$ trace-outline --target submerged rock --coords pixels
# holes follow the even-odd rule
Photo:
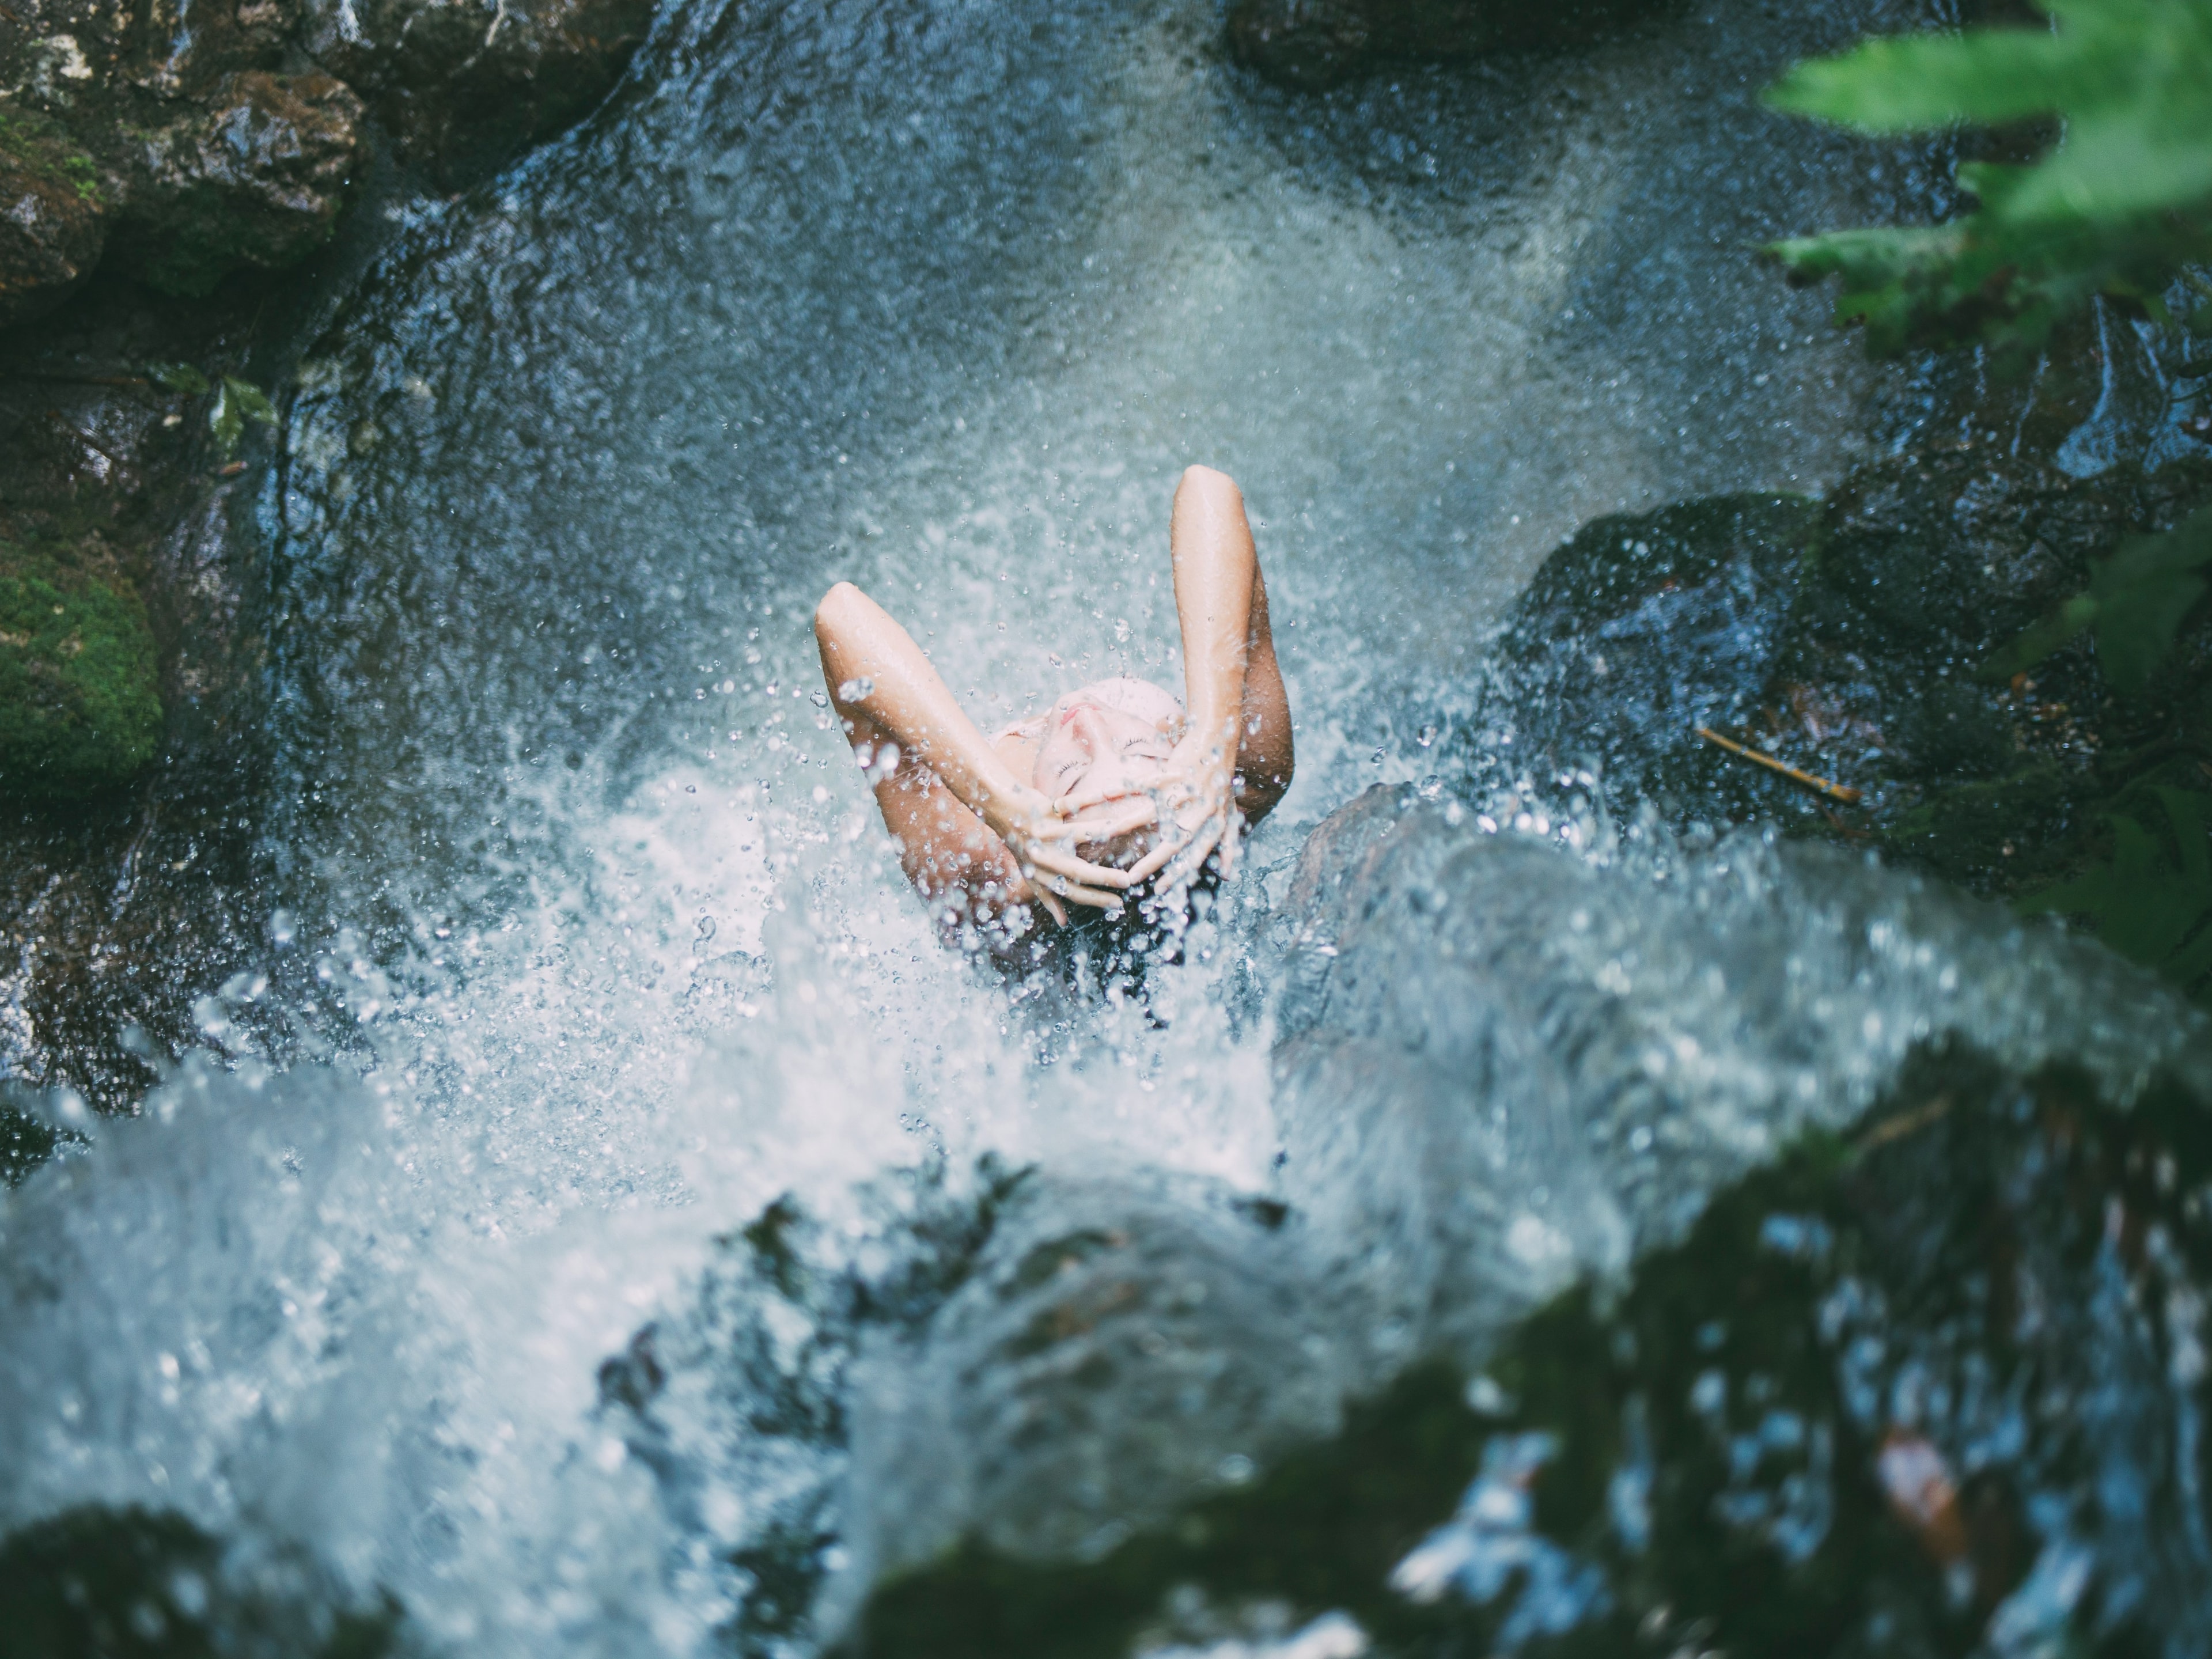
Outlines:
[[[1306,89],[1322,89],[1393,58],[1446,59],[1487,52],[1571,42],[1616,23],[1632,12],[1650,9],[1651,0],[1561,0],[1553,5],[1528,4],[1528,0],[1238,0],[1229,14],[1229,38],[1237,58],[1275,79]]]
[[[155,642],[143,601],[126,578],[113,571],[75,566],[0,543],[0,787],[15,794],[71,796],[126,782],[154,757],[163,729]]]

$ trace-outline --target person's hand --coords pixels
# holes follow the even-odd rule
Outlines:
[[[1126,872],[1132,884],[1165,870],[1158,890],[1170,893],[1193,881],[1208,857],[1218,852],[1223,875],[1233,869],[1242,817],[1235,805],[1232,751],[1219,738],[1210,741],[1194,729],[1176,744],[1162,775],[1139,797],[1112,790],[1076,791],[1052,804],[1054,811],[1079,825],[1079,840],[1107,840],[1156,823],[1160,839],[1149,853]],[[1121,805],[1117,812],[1076,819],[1072,816],[1110,801]]]
[[[1076,842],[1099,838],[1058,811],[1036,789],[1024,789],[992,800],[982,817],[1013,854],[1030,891],[1015,896],[1037,899],[1061,926],[1066,923],[1066,902],[1116,912],[1123,908],[1122,890],[1141,878],[1129,872],[1084,860],[1072,848]]]

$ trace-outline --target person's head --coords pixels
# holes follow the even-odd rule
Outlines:
[[[1079,791],[1106,790],[1117,798],[1144,793],[1163,776],[1186,717],[1179,702],[1164,689],[1147,681],[1123,677],[1095,683],[1062,696],[1049,712],[1034,763],[1033,783],[1048,798],[1054,800]],[[1132,862],[1152,837],[1148,830],[1089,849],[1085,855],[1101,862]]]

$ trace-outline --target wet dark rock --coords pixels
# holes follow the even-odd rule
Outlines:
[[[1503,735],[1514,759],[1532,765],[1596,765],[1618,787],[1641,792],[1707,780],[1711,755],[1693,735],[1698,725],[1732,726],[1758,708],[1820,516],[1818,503],[1796,495],[1744,494],[1685,503],[1646,514],[1594,520],[1548,557],[1514,608],[1498,648],[1512,665],[1512,691]]]
[[[1718,1194],[1682,1240],[1648,1254],[1620,1285],[1577,1285],[1516,1322],[1477,1371],[1430,1361],[1349,1411],[1338,1434],[1273,1461],[1246,1489],[1201,1498],[1091,1562],[1028,1560],[974,1541],[877,1589],[842,1651],[947,1659],[1015,1652],[1051,1659],[1102,1659],[1151,1645],[1276,1641],[1322,1616],[1348,1618],[1363,1634],[1326,1650],[1410,1654],[1524,1651],[1571,1656],[1698,1651],[1943,1659],[1989,1652],[2193,1652],[2212,1630],[2199,1419],[2209,1401],[2196,1290],[2212,1265],[2212,1102],[2170,1080],[2121,1103],[2063,1066],[2021,1075],[1967,1048],[1923,1048],[1850,1134],[1814,1133]]]
[[[204,295],[232,270],[248,267],[276,270],[295,264],[326,241],[342,209],[361,149],[361,102],[344,83],[325,73],[283,76],[252,70],[228,76],[185,118],[141,137],[128,156],[128,206],[109,254],[122,270],[169,294]]]
[[[49,1659],[375,1659],[390,1651],[403,1613],[391,1597],[362,1607],[338,1591],[328,1575],[294,1550],[228,1547],[178,1513],[136,1508],[85,1504],[0,1537],[0,1630],[7,1651]]]
[[[1332,1430],[1356,1362],[1324,1335],[1329,1326],[1304,1294],[1300,1239],[1273,1231],[1213,1191],[1103,1180],[1085,1186],[1038,1178],[1010,1206],[968,1282],[933,1316],[922,1339],[867,1350],[854,1411],[854,1449],[871,1503],[849,1536],[860,1577],[908,1569],[966,1536],[1017,1559],[1093,1554],[1199,1492],[1238,1483],[1270,1451]]]
[[[1562,0],[1553,5],[1528,4],[1527,0],[1238,0],[1229,13],[1229,38],[1237,58],[1275,79],[1304,89],[1322,89],[1392,59],[1445,60],[1493,51],[1566,43],[1591,35],[1650,5],[1650,0]]]
[[[62,179],[79,198],[66,251],[55,240],[44,281],[13,283],[9,309],[19,321],[64,299],[101,257],[100,223],[106,225],[106,256],[129,273],[170,293],[201,294],[237,268],[281,269],[325,242],[361,158],[360,105],[346,88],[301,59],[286,68],[297,12],[270,0],[178,9],[107,8],[64,0],[28,0],[0,17],[0,63],[9,64],[9,133],[37,132],[49,199],[59,205]],[[31,141],[20,138],[1,147],[22,161]]]
[[[607,94],[651,25],[653,0],[533,0],[523,7],[486,0],[311,0],[307,46],[317,59],[358,87],[397,137],[403,155],[449,173],[466,171],[487,157],[502,158],[570,125]]]
[[[109,202],[97,165],[58,123],[35,112],[0,107],[0,329],[41,316],[76,290],[97,264],[105,244]]]
[[[225,477],[207,419],[212,395],[169,392],[135,370],[172,352],[209,361],[207,328],[191,320],[204,307],[150,298],[142,304],[65,310],[41,328],[40,349],[16,360],[30,372],[0,380],[0,543],[62,574],[64,586],[95,581],[127,611],[143,650],[126,706],[137,711],[137,737],[88,750],[89,767],[25,750],[36,727],[27,714],[0,726],[0,1077],[34,1092],[68,1090],[99,1111],[129,1110],[167,1059],[206,1042],[191,1004],[268,956],[254,830],[267,780],[254,763],[260,647],[248,598],[254,574],[236,555],[229,528],[235,495],[253,487],[251,477]],[[63,634],[54,655],[70,671],[98,661],[88,635]],[[27,651],[0,644],[0,669]]]
[[[2166,528],[2212,499],[2212,463],[2185,457],[2152,471],[2125,464],[2081,478],[2034,458],[1978,446],[1909,453],[1860,467],[1816,507],[1731,496],[1592,525],[1553,555],[1508,619],[1490,726],[1504,739],[1484,763],[1534,777],[1594,763],[1616,803],[1653,798],[1685,822],[1761,819],[1884,849],[1983,892],[2014,893],[2077,868],[2097,848],[2104,810],[2124,790],[2161,782],[2202,788],[2197,763],[2212,757],[2212,635],[2201,611],[2165,676],[2143,697],[2117,697],[2086,635],[2009,685],[1981,672],[1996,652],[2087,586],[2092,570],[2130,534]],[[1784,780],[1698,738],[1704,725],[1812,775],[1862,793],[1856,803]]]

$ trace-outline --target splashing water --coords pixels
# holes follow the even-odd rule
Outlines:
[[[388,1589],[428,1641],[491,1655],[701,1650],[764,1595],[761,1540],[811,1526],[830,1612],[1000,1503],[985,1475],[960,1487],[959,1358],[1004,1343],[944,1219],[1009,1209],[1008,1237],[1055,1241],[1120,1206],[1150,1214],[1245,1355],[1306,1354],[1307,1393],[1251,1408],[1283,1437],[1326,1427],[1337,1394],[1656,1233],[1797,1125],[1856,1110],[1931,1020],[2022,1052],[2154,1054],[2160,1020],[2127,1012],[2135,981],[2081,993],[2000,921],[1863,870],[1806,876],[1767,848],[1638,848],[1528,825],[1550,876],[1504,883],[1483,931],[1571,1030],[1571,987],[1608,987],[1636,1015],[1564,1081],[1524,1036],[1525,1079],[1498,1086],[1497,1132],[1445,1173],[1550,1193],[1419,1279],[1459,1302],[1427,1330],[1411,1313],[1268,1311],[1327,1283],[1420,1138],[1350,1147],[1273,1058],[1285,978],[1326,971],[1335,942],[1284,936],[1304,833],[1369,783],[1419,776],[1482,656],[1482,633],[1544,551],[1589,515],[1726,488],[1817,489],[1846,469],[1899,395],[1742,253],[1771,234],[1891,214],[1914,163],[1767,120],[1749,97],[1788,58],[1910,15],[1875,3],[1782,21],[1747,5],[1667,15],[1589,52],[1383,77],[1317,102],[1267,89],[1220,60],[1213,8],[851,3],[778,9],[705,1],[672,10],[623,94],[588,127],[470,197],[404,206],[394,246],[301,368],[286,463],[264,499],[279,763],[266,831],[284,900],[261,986],[198,987],[211,1048],[5,1208],[0,1517],[15,1525],[88,1500],[176,1509],[213,1532],[298,1542],[358,1594]],[[1009,977],[945,946],[909,892],[821,702],[807,616],[830,580],[854,578],[903,618],[986,726],[1109,672],[1180,678],[1164,531],[1175,473],[1201,459],[1237,477],[1253,508],[1300,738],[1297,787],[1252,843],[1254,873],[1137,986],[1082,971]],[[343,1009],[288,1071],[264,1060],[238,1006],[313,981]],[[900,1379],[880,1305],[933,1237],[950,1267],[900,1319],[942,1322],[955,1351]],[[732,1273],[728,1241],[781,1214],[755,1253],[876,1297],[872,1314]],[[1316,1218],[1307,1243],[1252,1245],[1226,1216],[1289,1200]],[[1146,1492],[1083,1496],[1069,1467],[1077,1550]],[[657,1443],[617,1420],[628,1364],[660,1390]],[[1407,932],[1404,995],[1451,981],[1431,932]],[[1266,1449],[1194,1434],[1208,1479],[1234,1484]],[[1407,1109],[1474,1113],[1460,1078],[1408,1082]],[[1348,1653],[1353,1633],[1324,1622],[1279,1650]],[[1618,1139],[1571,1121],[1611,1078]]]

